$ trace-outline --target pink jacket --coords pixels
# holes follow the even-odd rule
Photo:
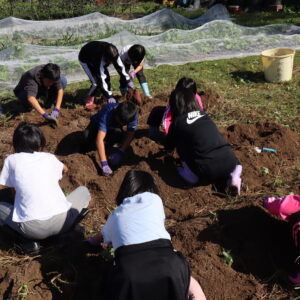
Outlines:
[[[169,128],[170,127],[172,118],[170,109],[170,105],[167,105],[166,108],[165,112],[163,116],[162,123],[163,129],[164,127],[165,134],[168,134]],[[200,95],[196,94],[195,97],[198,102],[198,103],[200,107],[202,111],[203,109],[203,104]]]
[[[284,220],[288,221],[290,216],[294,213],[300,211],[300,196],[298,195],[288,195],[281,198],[271,197],[269,197],[264,199],[264,206],[270,213],[279,217]]]

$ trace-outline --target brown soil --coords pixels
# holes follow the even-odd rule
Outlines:
[[[171,162],[163,160],[162,146],[147,137],[146,122],[149,111],[154,105],[165,105],[168,96],[163,95],[158,99],[146,101],[141,109],[139,129],[131,148],[127,151],[123,166],[114,172],[113,177],[106,178],[101,175],[95,150],[85,154],[77,153],[81,130],[88,124],[91,113],[85,111],[80,107],[62,110],[59,127],[54,129],[43,123],[40,117],[35,113],[27,113],[2,124],[0,132],[0,166],[6,155],[13,152],[11,140],[14,129],[21,120],[25,119],[40,126],[47,139],[46,151],[57,154],[60,160],[68,166],[69,170],[61,182],[62,187],[67,193],[80,185],[86,185],[92,193],[93,209],[83,222],[87,232],[87,236],[98,230],[114,207],[114,199],[125,173],[132,168],[142,169],[151,173],[157,181],[165,207],[166,223],[176,249],[180,250],[191,264],[193,274],[200,282],[208,299],[293,299],[297,292],[287,283],[286,276],[290,270],[294,254],[289,229],[287,224],[272,217],[262,209],[261,200],[268,195],[284,195],[291,192],[300,194],[299,177],[300,138],[298,134],[279,124],[269,121],[252,124],[235,124],[221,130],[243,165],[243,180],[242,195],[238,197],[230,197],[214,192],[212,186],[188,188],[180,181]],[[32,258],[18,254],[15,245],[0,235],[0,294],[5,299],[101,299],[101,284],[110,264],[108,251],[93,251],[82,243],[72,243],[63,247],[46,248],[40,256]],[[209,108],[222,107],[221,99],[216,99],[211,95],[204,95],[204,105]],[[277,153],[266,152],[258,153],[254,151],[254,146],[263,146],[276,149]],[[232,264],[227,265],[224,256],[225,251],[232,256]],[[0,194],[0,200],[5,200],[7,194],[4,190]]]

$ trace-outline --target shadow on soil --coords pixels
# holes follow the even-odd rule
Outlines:
[[[237,81],[239,82],[242,80],[246,81],[247,82],[261,83],[265,83],[266,82],[264,78],[264,73],[262,72],[241,71],[233,71],[235,72],[231,72],[232,77]]]
[[[250,206],[234,210],[221,210],[217,211],[217,221],[198,235],[199,241],[210,241],[218,244],[223,248],[230,252],[233,262],[231,267],[235,270],[247,274],[251,274],[268,284],[278,283],[284,286],[287,285],[286,275],[292,271],[294,266],[293,261],[295,257],[296,253],[293,245],[290,227],[288,223],[274,218],[262,209],[254,206]]]

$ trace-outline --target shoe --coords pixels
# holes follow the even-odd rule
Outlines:
[[[242,167],[241,165],[237,165],[233,171],[234,172],[230,173],[230,177],[227,183],[228,193],[233,196],[241,195],[240,194],[241,186],[242,178],[241,180]]]
[[[291,275],[288,276],[288,278],[292,284],[293,283],[295,285],[300,285],[300,272],[298,273],[296,273],[295,276]]]
[[[86,99],[85,104],[85,108],[88,110],[94,110],[96,109],[96,105],[94,103],[95,98],[94,96],[90,96]]]
[[[40,250],[40,244],[38,242],[34,241],[32,241],[28,240],[21,243],[19,245],[23,253],[33,255],[39,254]]]

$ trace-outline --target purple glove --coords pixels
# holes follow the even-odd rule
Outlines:
[[[53,117],[52,114],[50,115],[46,113],[45,112],[42,116],[50,123],[54,125],[57,125],[58,123],[58,122],[57,118]]]
[[[136,74],[136,73],[133,69],[130,73],[130,76],[133,80],[135,78]]]
[[[50,116],[56,119],[57,119],[60,113],[60,110],[56,108],[51,112],[51,115]]]
[[[110,165],[115,166],[119,165],[122,159],[124,153],[121,149],[117,149],[115,153],[110,157],[109,162]]]
[[[115,98],[111,97],[109,97],[107,101],[109,102],[107,103],[116,103],[116,102]]]
[[[127,84],[129,88],[134,89],[135,89],[134,83],[131,81],[129,81],[128,84]]]
[[[101,161],[103,175],[106,176],[112,175],[113,172],[109,166],[107,161]]]

